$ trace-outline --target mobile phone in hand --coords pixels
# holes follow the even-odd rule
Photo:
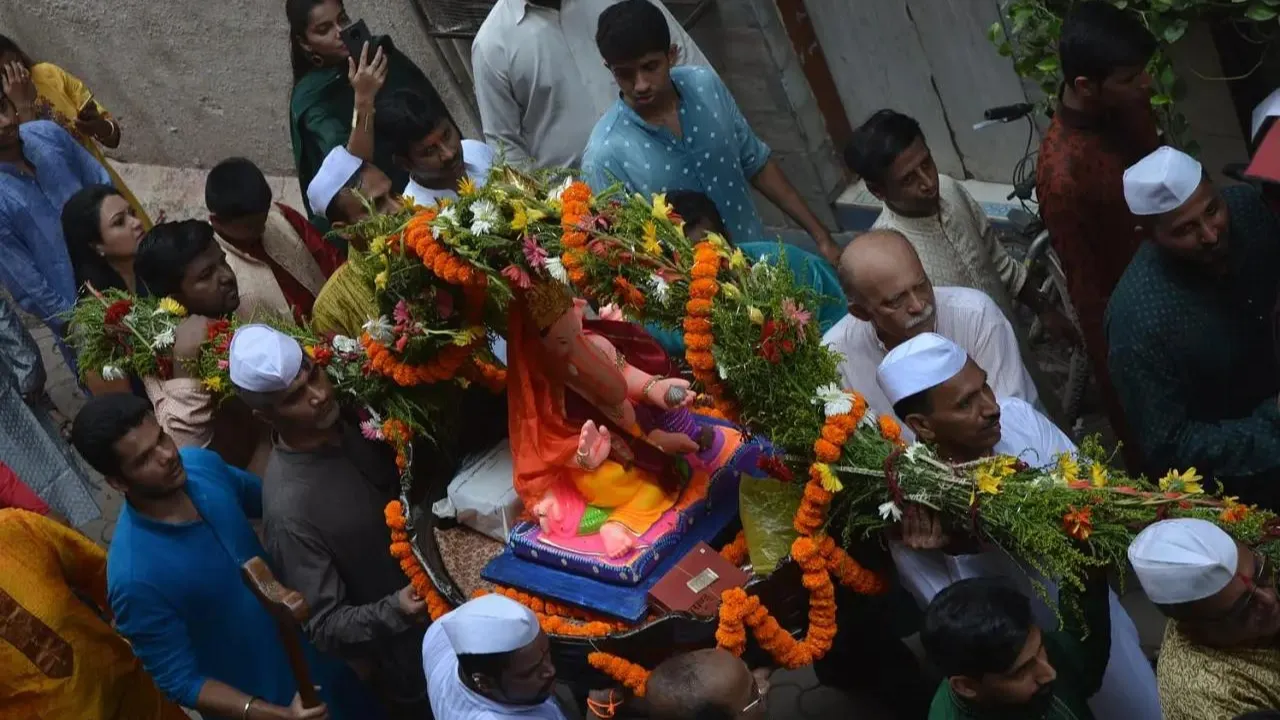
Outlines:
[[[351,57],[358,62],[365,44],[369,45],[370,60],[377,46],[377,41],[372,35],[365,22],[361,19],[347,26],[340,31],[340,36],[347,48]]]

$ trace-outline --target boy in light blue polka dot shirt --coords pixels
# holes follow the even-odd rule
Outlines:
[[[828,231],[795,190],[771,156],[770,148],[751,130],[727,87],[710,68],[686,66],[672,67],[678,59],[664,16],[647,0],[624,0],[605,11],[600,18],[596,43],[622,91],[621,96],[595,125],[584,154],[583,169],[587,182],[598,192],[620,182],[627,190],[647,195],[683,190],[704,192],[714,201],[728,231],[744,242],[769,240],[749,191],[753,185],[807,231],[830,262],[839,255],[839,249]]]

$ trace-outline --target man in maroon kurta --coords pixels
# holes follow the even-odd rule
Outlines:
[[[1123,195],[1123,170],[1159,146],[1159,136],[1150,102],[1150,78],[1145,68],[1156,47],[1154,38],[1134,15],[1103,2],[1081,3],[1064,24],[1059,50],[1065,79],[1055,115],[1039,151],[1037,186],[1040,212],[1063,264],[1070,298],[1078,313],[1089,357],[1114,431],[1123,442],[1128,439],[1122,410],[1108,374],[1106,338],[1103,317],[1111,293],[1142,240]],[[1135,470],[1140,467],[1136,443],[1124,442],[1125,464]]]

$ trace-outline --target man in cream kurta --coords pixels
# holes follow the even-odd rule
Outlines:
[[[599,15],[618,0],[498,0],[475,36],[471,51],[475,88],[486,142],[510,162],[531,164],[536,167],[578,166],[593,127],[618,97],[618,87],[597,49],[595,38]],[[672,39],[684,64],[711,66],[678,21],[657,0],[656,4],[667,16]]]
[[[1021,358],[1017,336],[1009,322],[992,299],[977,290],[957,287],[939,287],[934,290],[936,316],[935,331],[959,345],[989,374],[989,383],[998,397],[1019,399],[1038,407],[1039,398],[1035,385]],[[862,393],[872,410],[879,414],[892,414],[892,404],[876,382],[877,368],[888,352],[873,323],[848,315],[824,334],[823,343],[843,356],[839,366],[842,387]],[[909,428],[903,427],[904,436],[909,440],[914,437]]]
[[[923,217],[911,217],[900,214],[886,204],[873,226],[877,229],[897,230],[903,234],[915,248],[928,276],[936,285],[973,288],[981,291],[994,300],[1006,317],[1013,318],[1014,298],[1021,293],[1027,277],[1026,269],[1010,255],[998,239],[984,210],[959,182],[946,175],[938,175],[938,214]]]

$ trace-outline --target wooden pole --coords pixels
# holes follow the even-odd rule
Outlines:
[[[282,585],[276,580],[272,571],[262,558],[255,557],[242,564],[242,578],[275,621],[285,648],[303,706],[308,708],[320,706],[321,701],[311,677],[301,639],[301,624],[309,617],[309,608],[301,594]]]

